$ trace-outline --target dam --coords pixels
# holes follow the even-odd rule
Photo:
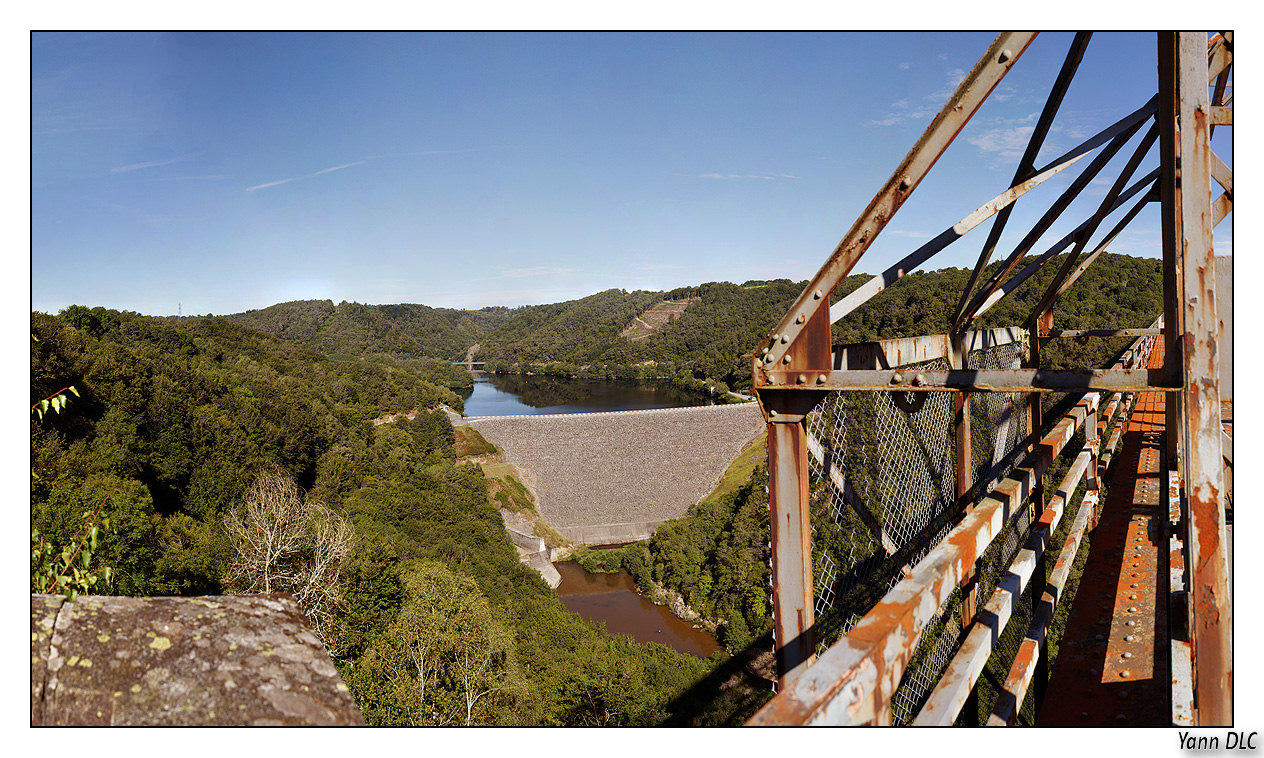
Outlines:
[[[757,403],[595,413],[519,416],[475,417],[467,420],[483,437],[504,451],[506,461],[514,465],[537,496],[540,515],[567,539],[586,544],[612,544],[648,538],[661,523],[684,515],[692,505],[708,495],[733,460],[749,442],[766,428]]]

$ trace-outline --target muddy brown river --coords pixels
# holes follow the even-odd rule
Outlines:
[[[565,607],[590,622],[602,622],[610,633],[629,635],[641,642],[657,642],[698,657],[708,657],[720,648],[715,638],[706,631],[676,617],[664,606],[655,605],[636,593],[634,579],[623,569],[616,574],[589,574],[573,560],[554,564],[563,579],[557,590]]]

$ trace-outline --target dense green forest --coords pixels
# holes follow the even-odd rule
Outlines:
[[[553,364],[556,371],[581,376],[654,376],[697,379],[744,389],[751,387],[750,355],[807,285],[783,279],[736,284],[721,282],[652,293],[611,290],[568,303],[521,308],[482,338],[480,354],[494,370],[539,370],[529,364]],[[1148,326],[1162,309],[1161,261],[1104,253],[1056,305],[1055,328],[1123,328]],[[907,275],[833,326],[834,342],[841,343],[948,332],[950,314],[969,277],[968,269],[950,268]],[[1064,257],[1058,256],[981,317],[979,327],[1022,325],[1044,292]],[[680,316],[644,339],[634,342],[618,334],[632,319],[660,301],[692,298]],[[1049,366],[1098,365],[1107,353],[1121,349],[1127,342],[1095,340],[1086,346],[1062,340],[1051,347]],[[871,278],[867,275],[852,275],[843,282],[833,296],[835,302]],[[987,270],[988,276],[1001,265],[995,262]]]
[[[398,357],[439,359],[445,362],[464,359],[465,351],[491,329],[505,322],[513,311],[503,307],[491,307],[476,311],[436,308],[416,304],[370,305],[344,301],[336,305],[329,299],[288,302],[225,317],[253,329],[274,335],[289,343],[310,348],[331,356],[356,357],[390,354]]]
[[[424,372],[432,381],[455,388],[469,378],[446,367],[449,361],[463,359],[467,349],[478,343],[477,357],[495,372],[529,371],[582,378],[666,378],[700,390],[711,386],[750,389],[750,356],[807,284],[782,279],[742,283],[714,282],[661,292],[610,290],[556,304],[475,310],[436,309],[421,305],[369,305],[300,300],[228,317],[232,320],[334,357],[390,358],[426,362]],[[1104,253],[1055,307],[1055,328],[1122,328],[1148,326],[1161,308],[1161,261]],[[969,276],[968,269],[949,268],[908,274],[833,326],[834,341],[839,343],[948,332],[948,319]],[[979,319],[979,327],[1023,325],[1064,258],[1059,255]],[[1121,349],[1125,341],[1094,341],[1087,347],[1066,340],[1054,344],[1048,358],[1052,366],[1095,365],[1106,352]],[[634,320],[665,300],[688,300],[688,307],[661,328],[637,341],[620,335]],[[832,296],[835,302],[871,278],[866,273],[849,276]],[[999,269],[1000,262],[989,265],[987,276]]]
[[[611,635],[571,614],[537,574],[519,562],[478,466],[457,464],[452,425],[441,411],[419,413],[414,420],[374,426],[370,420],[386,412],[460,404],[450,390],[376,361],[331,359],[221,318],[159,319],[75,305],[56,316],[32,314],[31,403],[77,388],[65,410],[31,418],[33,563],[37,563],[36,541],[58,546],[75,543],[89,521],[99,528],[91,554],[92,566],[111,566],[111,578],[90,588],[93,593],[140,595],[286,590],[299,596],[370,724],[594,724],[739,723],[759,703],[738,687],[720,693],[711,662]],[[265,560],[247,548],[260,509],[273,508],[296,538],[293,552]],[[421,651],[431,663],[422,672],[406,662]],[[307,577],[316,591],[292,584],[293,576]]]

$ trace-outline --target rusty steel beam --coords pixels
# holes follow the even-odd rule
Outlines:
[[[775,648],[779,687],[783,689],[790,686],[813,657],[815,646],[813,636],[814,614],[809,505],[806,484],[809,477],[806,442],[806,431],[801,423],[770,423],[768,431],[769,459],[776,462],[770,473],[769,492],[771,516],[772,576],[773,588]]]
[[[1058,241],[1018,273],[1011,277],[993,291],[973,313],[969,320],[974,321],[998,302],[1009,294],[1040,269],[1047,261],[1060,253],[1077,239],[1088,227],[1091,219],[1085,221]],[[1111,213],[1144,189],[1148,189],[1154,182],[1159,173],[1158,169],[1135,183],[1121,195],[1112,207]],[[1150,200],[1147,196],[1135,207],[1138,209]]]
[[[1088,185],[1140,127],[1155,111],[1155,101],[1151,100],[1101,133],[1113,135],[1106,146],[1055,201],[1031,229],[985,286],[969,301],[969,305],[957,311],[953,319],[953,331],[959,331],[971,320],[978,308],[1013,270],[1030,249]]]
[[[955,721],[983,670],[996,642],[1001,636],[1029,581],[1036,571],[1046,546],[1062,517],[1066,503],[1089,468],[1095,452],[1091,444],[1086,443],[1060,485],[1056,494],[1034,525],[1026,545],[1013,560],[1006,573],[999,578],[996,589],[983,610],[968,629],[964,640],[914,721],[913,726],[949,726]],[[1080,401],[1089,414],[1096,405],[1098,396],[1091,394]]]
[[[1213,152],[1209,150],[1208,155],[1211,175],[1221,186],[1230,197],[1233,193],[1233,171],[1223,161],[1220,157]]]
[[[958,239],[1001,210],[1009,207],[1016,199],[1080,159],[1085,152],[1044,171],[1019,184],[1014,185],[944,231],[880,274],[874,277],[830,307],[830,321],[835,323]]]
[[[1228,213],[1232,211],[1232,196],[1227,193],[1222,193],[1212,204],[1212,227],[1218,225]]]
[[[1086,337],[1136,337],[1162,334],[1162,329],[1152,328],[1125,328],[1123,329],[1090,329],[1076,330],[1072,329],[1050,330],[1048,335],[1040,337],[1040,339],[1075,338]]]
[[[944,391],[1037,392],[1135,391],[1154,390],[1177,392],[1180,388],[1169,381],[1163,369],[1021,369],[914,370],[900,369],[812,371],[765,371],[766,385],[794,392],[813,390],[909,391],[914,392]]]
[[[1030,318],[1034,319],[1037,314],[1049,311],[1099,257],[1128,224],[1132,222],[1145,205],[1158,198],[1153,189],[1128,211],[1111,230],[1096,248],[1083,258],[1073,272],[1063,280],[1064,273],[1076,260],[1091,231],[1086,230],[1074,250],[1068,257],[1063,266],[1055,276],[1041,302],[1033,311]]]
[[[1034,165],[1037,157],[1092,36],[1090,32],[1079,32],[1073,40],[1048,96],[1011,181],[1011,186],[1026,182],[1035,174]],[[955,323],[958,319],[991,256],[1007,222],[1012,209],[1006,207],[996,219],[981,250],[977,263],[954,311],[951,321]],[[1057,161],[1060,166],[1064,161]]]
[[[1231,629],[1232,610],[1229,599],[1223,481],[1223,459],[1220,447],[1218,324],[1210,195],[1209,105],[1203,40],[1198,33],[1179,33],[1174,41],[1181,196],[1179,208],[1171,209],[1181,216],[1181,237],[1166,241],[1175,244],[1184,297],[1180,355],[1184,389],[1179,397],[1183,425],[1182,456],[1189,517],[1187,553],[1191,570],[1189,618],[1199,726],[1233,724]]]
[[[951,335],[925,335],[916,337],[900,338],[835,346],[833,354],[833,367],[839,370],[862,370],[895,367],[949,357],[953,349]],[[1026,331],[1016,327],[1000,327],[967,332],[961,335],[963,350],[969,352],[1024,341],[1026,337]]]
[[[890,699],[898,685],[925,625],[934,618],[976,561],[1017,510],[1027,501],[1035,485],[1087,417],[1086,407],[1077,404],[1002,483],[984,499],[841,639],[798,675],[746,723],[750,725],[881,724],[890,723]]]
[[[1068,578],[1082,539],[1097,508],[1099,491],[1090,490],[1085,493],[1079,510],[1061,550],[1040,601],[1036,608],[1026,637],[1022,642],[987,724],[992,726],[1013,724],[1036,669],[1041,651],[1044,647],[1049,624],[1052,620],[1056,606]]]
[[[1230,35],[1222,35],[1219,43],[1209,39],[1209,46],[1206,71],[1208,84],[1215,81],[1225,72],[1233,62],[1231,32]]]
[[[1082,264],[1074,279],[1067,279],[1092,235],[1104,220],[1158,136],[1157,124],[1152,124],[1117,177],[1070,253],[1052,279],[1044,295],[1026,320],[1034,324],[1040,315],[1050,310],[1059,298],[1065,293],[1078,277],[1096,258],[1097,254],[1091,254]],[[1126,216],[1109,236],[1097,249],[1101,250],[1132,220],[1133,216]]]
[[[1034,33],[1005,32],[999,35],[949,99],[904,159],[857,220],[775,329],[773,336],[766,343],[770,351],[765,356],[765,363],[776,366],[787,355],[786,342],[796,341],[802,325],[821,308],[828,316],[829,296],[837,286],[851,271],[859,259],[965,125],[1035,37]]]

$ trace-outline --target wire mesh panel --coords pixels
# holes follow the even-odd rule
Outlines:
[[[807,417],[812,504],[812,548],[818,653],[841,638],[945,536],[956,523],[955,436],[952,393],[831,392]],[[986,393],[992,396],[972,400],[975,476],[1001,478],[1015,462],[1026,434],[1025,396],[1020,393]],[[962,634],[959,589],[924,632],[891,704],[894,723],[911,720],[951,658]],[[1020,346],[1010,344],[972,352],[968,357],[969,368],[1012,368],[1021,357]],[[1002,536],[996,552],[1010,555],[1021,546],[1031,522],[1018,516]],[[910,369],[944,370],[949,367],[944,359],[906,366]]]

